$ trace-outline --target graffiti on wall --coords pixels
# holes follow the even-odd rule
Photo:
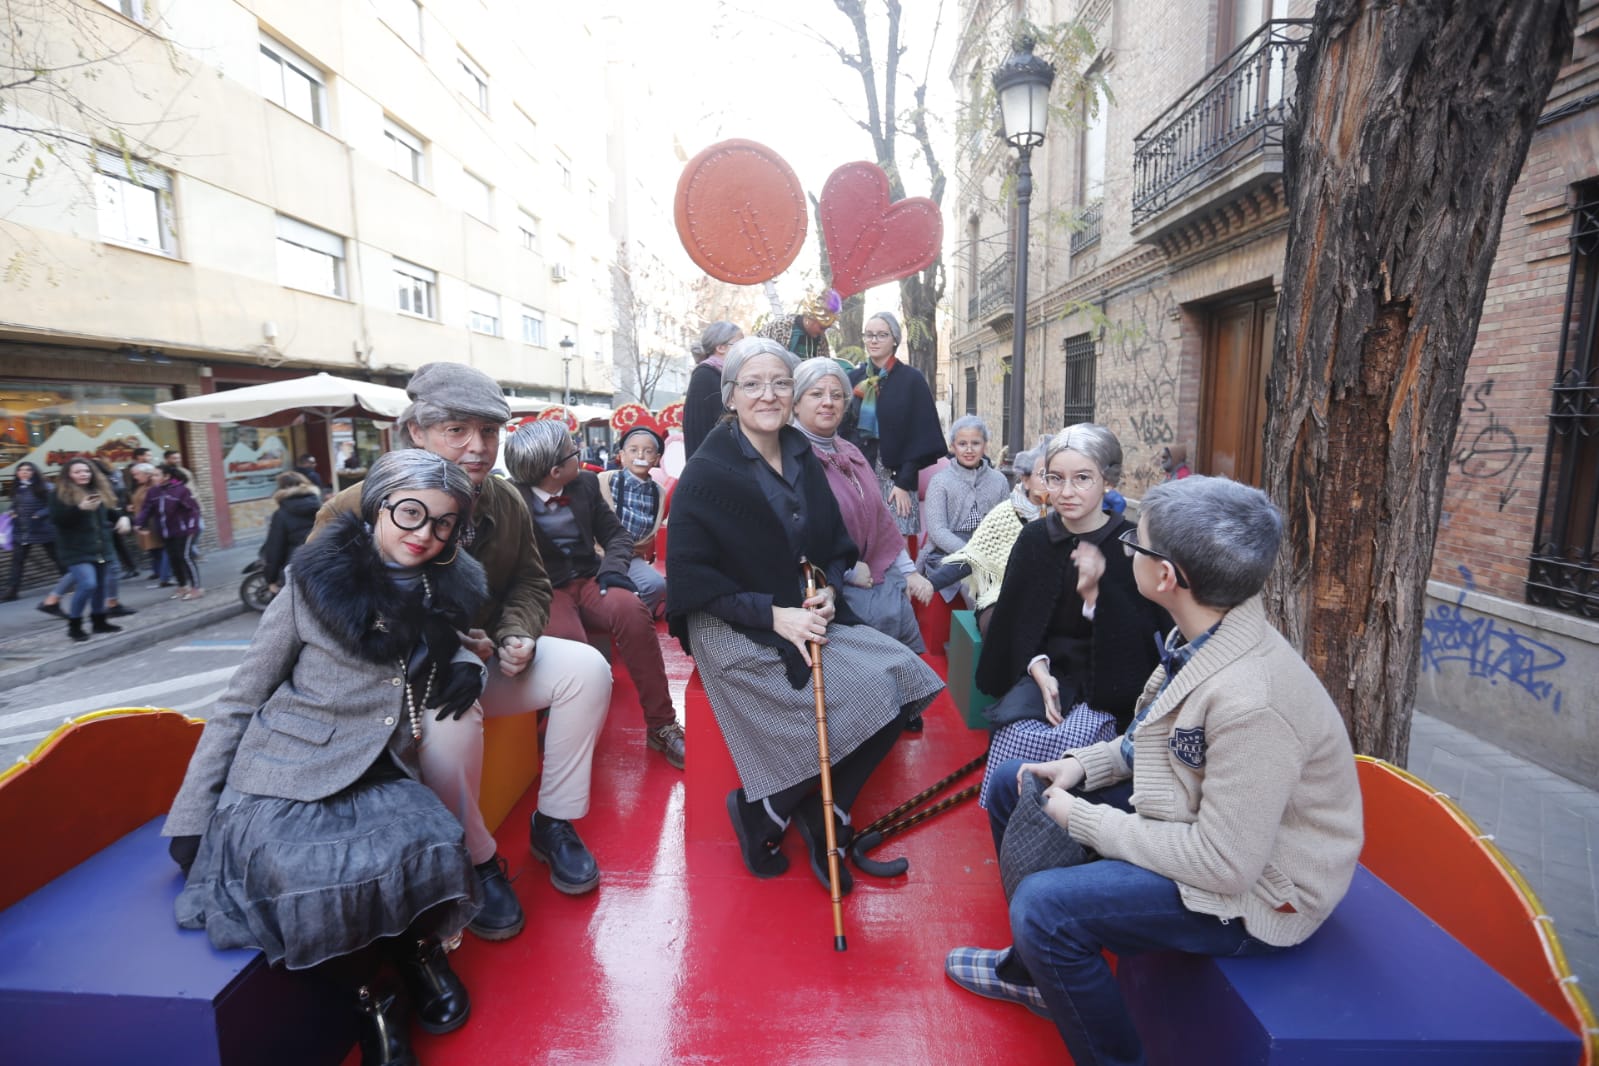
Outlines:
[[[1566,655],[1554,647],[1518,631],[1515,627],[1488,616],[1466,617],[1461,607],[1467,593],[1475,587],[1470,568],[1459,566],[1464,587],[1455,603],[1435,606],[1425,618],[1421,646],[1421,672],[1441,672],[1444,663],[1461,662],[1467,664],[1470,676],[1484,678],[1495,687],[1502,681],[1518,687],[1559,714],[1564,694],[1552,676],[1566,663]]]
[[[1134,486],[1152,484],[1165,476],[1155,461],[1162,447],[1178,442],[1173,421],[1176,417],[1180,355],[1177,344],[1168,337],[1167,326],[1178,310],[1170,290],[1148,291],[1132,298],[1115,328],[1106,331],[1103,362],[1107,370],[1097,385],[1096,404],[1107,413],[1103,421],[1121,436],[1130,459],[1139,451],[1132,443],[1141,443],[1146,454],[1124,471],[1123,484]]]
[[[1478,481],[1502,480],[1496,489],[1499,512],[1519,492],[1514,483],[1533,449],[1520,443],[1512,428],[1499,421],[1489,402],[1494,388],[1494,378],[1471,386],[1463,411],[1457,438],[1458,447],[1450,459],[1464,477]]]

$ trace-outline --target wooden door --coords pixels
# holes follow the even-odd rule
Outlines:
[[[1212,313],[1207,330],[1201,386],[1200,435],[1193,465],[1195,473],[1224,476],[1258,486],[1261,478],[1261,445],[1265,413],[1265,387],[1275,315],[1276,296],[1260,294],[1245,300],[1220,306]]]

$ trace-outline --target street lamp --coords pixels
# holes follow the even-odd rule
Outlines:
[[[571,404],[570,377],[570,367],[575,354],[575,342],[568,336],[564,336],[558,345],[560,347],[564,373],[563,383],[563,405],[570,410]]]
[[[1032,190],[1031,151],[1043,143],[1048,119],[1048,94],[1056,74],[1052,65],[1032,54],[1036,43],[1030,36],[1019,39],[1012,54],[993,72],[992,83],[999,98],[1005,141],[1018,150],[1016,197],[1018,210],[1014,262],[1013,342],[1010,403],[1012,416],[1008,444],[1012,458],[1023,450],[1025,438],[1024,417],[1029,208]]]

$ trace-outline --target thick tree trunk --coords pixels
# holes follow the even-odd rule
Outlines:
[[[1322,0],[1298,72],[1298,97],[1284,145],[1290,225],[1265,428],[1265,487],[1288,517],[1284,553],[1268,590],[1268,608],[1338,701],[1357,750],[1402,763],[1407,753],[1427,581],[1464,375],[1473,346],[1507,199],[1521,169],[1539,112],[1573,40],[1576,0],[1419,0]]]

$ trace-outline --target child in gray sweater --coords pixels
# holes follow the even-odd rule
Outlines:
[[[996,782],[1033,774],[1050,783],[1041,795],[1045,811],[1098,859],[1029,875],[1017,886],[1009,908],[1015,946],[1004,950],[955,948],[945,964],[950,979],[977,994],[1019,1003],[1054,1021],[1076,1062],[1143,1063],[1140,1040],[1101,950],[1121,955],[1158,950],[1229,956],[1272,952],[1300,943],[1319,927],[1348,890],[1363,840],[1361,799],[1351,745],[1337,708],[1308,666],[1267,620],[1259,594],[1279,550],[1283,519],[1263,492],[1225,479],[1196,476],[1159,485],[1145,494],[1139,526],[1122,537],[1140,593],[1166,609],[1177,623],[1124,735],[1041,764],[1011,763],[995,772]],[[997,841],[1018,803],[1017,789],[995,787],[990,810]]]

